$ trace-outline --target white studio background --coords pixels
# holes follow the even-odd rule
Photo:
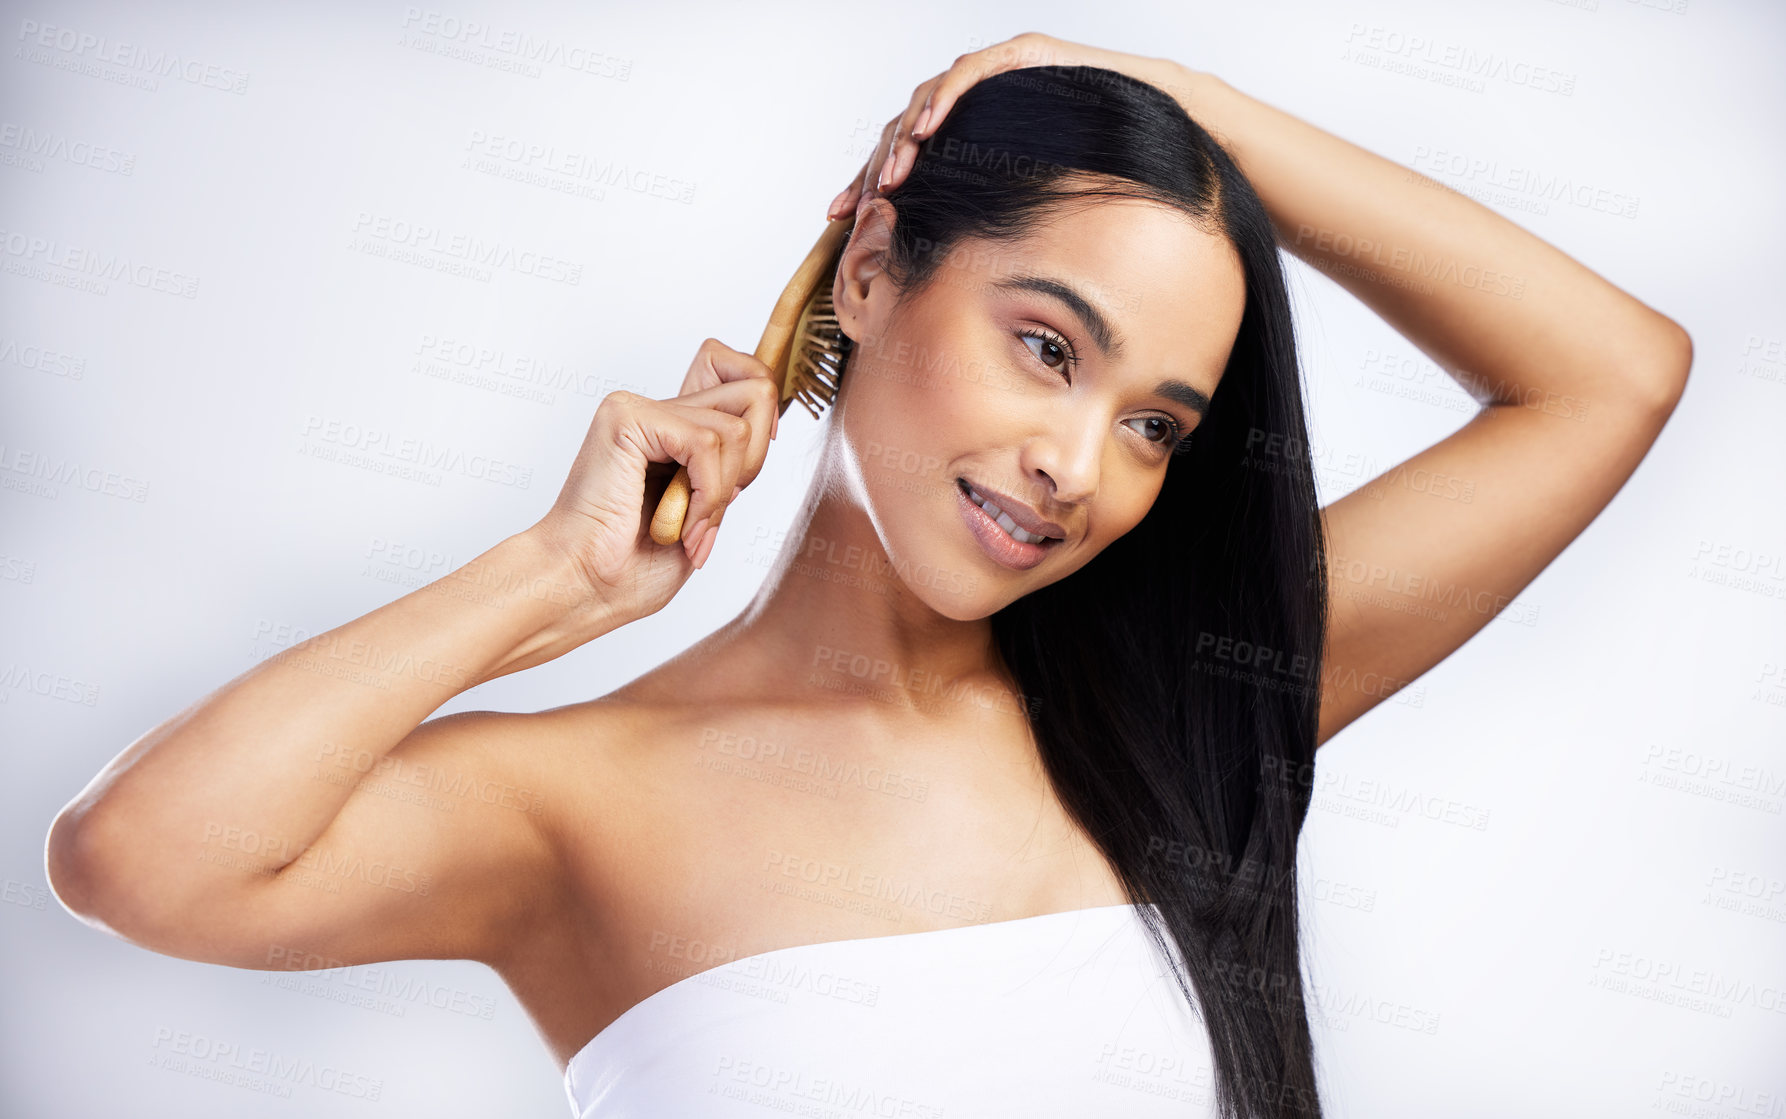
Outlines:
[[[0,729],[0,988],[0,1113],[10,1116],[561,1116],[567,1104],[551,1057],[497,976],[468,961],[407,961],[304,980],[161,957],[86,928],[48,895],[42,849],[53,814],[130,741],[276,650],[346,622],[448,571],[538,519],[557,492],[601,395],[618,387],[669,397],[704,336],[752,350],[776,295],[824,222],[823,210],[914,87],[964,52],[1028,31],[1182,62],[1477,197],[1689,328],[1697,360],[1683,404],[1636,475],[1586,533],[1466,647],[1325,746],[1303,849],[1307,954],[1324,1099],[1329,1116],[1778,1116],[1786,1086],[1786,581],[1786,277],[1781,272],[1786,13],[1765,0],[1603,0],[1474,2],[763,5],[464,3],[451,6],[8,4],[0,76]],[[1291,259],[1323,497],[1329,501],[1461,426],[1472,405],[1446,377],[1327,277]],[[729,518],[710,562],[663,612],[544,666],[480,686],[441,709],[539,710],[603,694],[686,647],[740,610],[759,583],[810,475],[818,426],[797,406],[766,470]],[[301,1082],[276,1095],[210,1079],[229,1058],[158,1064],[180,1032],[377,1082],[379,1099]],[[392,256],[420,226],[552,263],[464,276]],[[73,248],[147,267],[92,287],[46,258]],[[478,467],[400,473],[405,439]],[[108,59],[119,42],[195,64],[171,75]],[[586,178],[539,168],[544,148],[585,157]],[[532,64],[500,46],[525,35],[561,60]],[[1464,52],[1498,61],[1485,79],[1447,62]]]

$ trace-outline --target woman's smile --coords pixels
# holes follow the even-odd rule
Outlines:
[[[978,496],[964,479],[956,479],[956,501],[964,521],[986,554],[1000,564],[1018,570],[1027,570],[1042,562],[1051,550],[1062,542],[1062,538],[1032,534],[1016,525],[1009,514],[991,502]]]

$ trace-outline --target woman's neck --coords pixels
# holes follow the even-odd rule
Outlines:
[[[903,577],[889,556],[850,479],[834,467],[840,457],[828,450],[766,579],[749,606],[703,643],[704,669],[718,671],[740,692],[762,697],[810,698],[832,702],[856,699],[879,704],[889,711],[948,719],[958,704],[1016,710],[1019,702],[994,645],[989,618],[956,619],[941,613],[910,585],[916,570],[909,565]]]

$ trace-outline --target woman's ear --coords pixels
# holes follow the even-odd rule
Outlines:
[[[863,201],[839,261],[834,280],[833,301],[841,330],[857,345],[873,346],[884,329],[898,292],[886,270],[896,212],[890,202],[879,196]]]

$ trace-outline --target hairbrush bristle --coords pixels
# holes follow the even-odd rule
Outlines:
[[[822,286],[802,313],[792,342],[783,396],[797,398],[815,418],[819,418],[822,409],[834,403],[851,350],[852,341],[843,331],[837,317],[829,286]]]
[[[815,418],[836,399],[852,344],[837,320],[831,294],[843,250],[853,229],[854,216],[830,220],[781,292],[753,355],[780,384],[777,416],[797,397]],[[683,539],[686,517],[692,506],[693,490],[687,463],[680,464],[657,501],[648,532],[654,543],[667,546]]]

